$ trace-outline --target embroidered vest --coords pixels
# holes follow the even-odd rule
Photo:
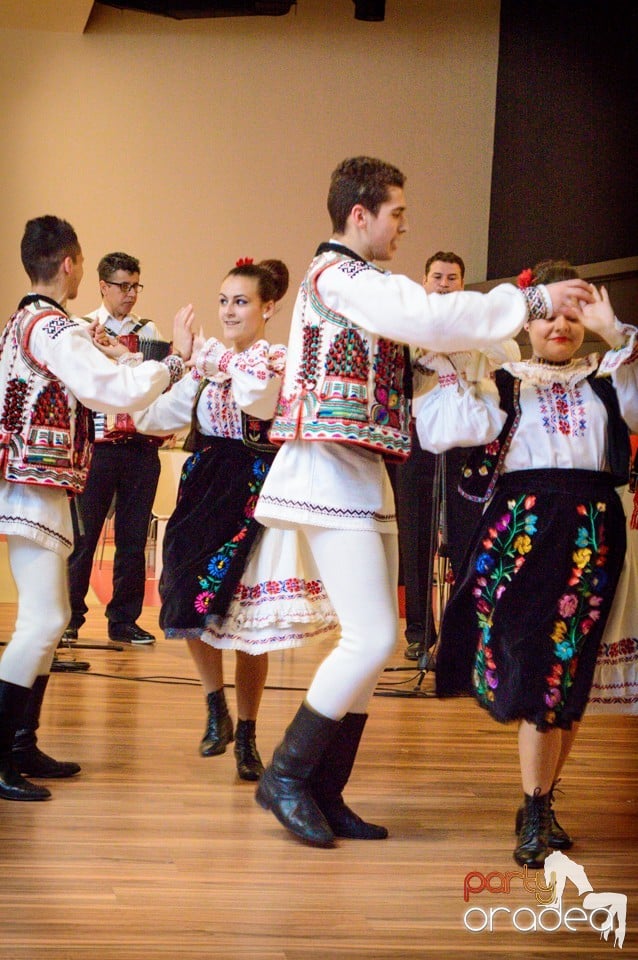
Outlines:
[[[498,388],[501,408],[508,415],[498,438],[485,446],[470,448],[462,470],[458,491],[466,499],[476,502],[487,502],[492,495],[521,416],[520,399],[520,380],[504,370],[497,370],[495,376],[496,384]],[[597,377],[595,370],[587,379],[595,393],[604,404],[608,416],[607,439],[607,461],[616,486],[628,483],[631,452],[628,428],[621,416],[616,392],[609,378]]]
[[[408,367],[405,346],[367,332],[345,316],[328,308],[319,295],[317,287],[320,276],[326,269],[342,267],[354,271],[379,269],[343,248],[323,243],[305,276],[295,305],[284,377],[270,436],[276,445],[294,439],[347,443],[366,447],[390,460],[405,460],[410,452],[410,433]]]
[[[90,412],[69,394],[64,384],[34,358],[29,348],[29,340],[37,323],[58,318],[70,323],[68,316],[60,307],[35,311],[22,305],[7,323],[0,346],[0,473],[9,482],[63,487],[74,493],[81,493],[85,486],[91,459],[93,431]]]

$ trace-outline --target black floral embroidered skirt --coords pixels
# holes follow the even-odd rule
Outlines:
[[[176,507],[167,525],[163,545],[163,565],[159,588],[161,598],[160,625],[167,637],[199,637],[205,629],[207,615],[225,613],[241,576],[251,548],[263,528],[254,518],[255,504],[273,458],[271,454],[259,455],[250,450],[239,440],[207,437],[205,447],[186,460],[181,476]]]
[[[583,715],[591,685],[598,648],[622,566],[626,541],[624,512],[608,474],[582,470],[526,470],[503,475],[478,527],[474,546],[468,551],[451,598],[444,613],[436,664],[436,691],[441,698],[469,693],[500,722],[524,719],[542,730],[554,727],[567,729]]]

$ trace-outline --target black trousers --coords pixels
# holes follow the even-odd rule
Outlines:
[[[409,459],[398,466],[395,473],[395,488],[400,551],[405,589],[406,623],[406,641],[432,645],[436,639],[431,597],[428,593],[428,583],[438,545],[439,516],[433,510],[433,501],[443,493],[435,490],[436,455],[422,449],[415,432],[412,439],[412,450]],[[447,552],[453,572],[458,573],[474,529],[482,512],[483,505],[473,503],[460,496],[457,489],[462,465],[467,454],[467,450],[455,448],[440,456],[445,456],[445,508],[447,532]]]
[[[150,517],[160,472],[160,460],[157,446],[142,438],[136,438],[123,443],[96,443],[86,489],[77,501],[84,529],[80,532],[74,517],[75,545],[68,562],[71,611],[70,626],[77,629],[84,623],[88,608],[85,599],[89,586],[94,555],[109,508],[115,495],[114,532],[115,550],[113,570],[113,595],[104,612],[111,622],[135,622],[142,610],[145,586],[145,553]]]

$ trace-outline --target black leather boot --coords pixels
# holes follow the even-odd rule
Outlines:
[[[255,720],[238,720],[235,732],[235,740],[234,753],[236,760],[238,774],[241,779],[249,781],[258,781],[265,770],[256,745],[255,734]]]
[[[81,771],[78,763],[67,761],[58,761],[41,751],[37,745],[37,733],[43,700],[49,679],[49,675],[40,675],[36,680],[32,688],[18,729],[14,737],[12,754],[15,767],[21,773],[43,779],[72,777]]]
[[[338,732],[330,744],[311,780],[311,788],[314,799],[337,837],[369,840],[386,838],[389,834],[385,827],[366,822],[347,806],[343,800],[342,793],[350,777],[365,724],[367,720],[367,714],[347,713],[340,723]]]
[[[5,681],[0,681],[0,798],[19,801],[47,800],[51,795],[48,789],[31,783],[23,778],[15,766],[12,751],[16,729],[23,715],[30,693],[30,689]]]
[[[228,710],[223,687],[222,689],[208,693],[206,698],[208,711],[208,718],[206,730],[200,744],[199,751],[202,756],[216,756],[224,753],[228,744],[233,741],[233,726]]]
[[[334,833],[312,796],[310,781],[325,752],[339,728],[339,722],[319,714],[303,703],[285,733],[283,742],[275,749],[272,762],[262,776],[256,792],[256,800],[264,809],[271,810],[283,826],[307,843],[323,846],[332,846],[334,839]]]
[[[565,850],[570,849],[573,845],[573,841],[571,837],[557,821],[553,807],[554,797],[554,792],[559,781],[555,781],[549,793],[550,801],[550,827],[548,845],[553,849]],[[524,807],[520,807],[516,814],[515,828],[517,835],[520,831],[523,817]]]
[[[524,795],[524,803],[519,834],[519,842],[514,852],[514,858],[519,865],[526,866],[531,869],[539,869],[543,868],[546,857],[550,854],[549,837],[551,818],[550,813],[550,792],[540,796],[538,787],[533,796]]]

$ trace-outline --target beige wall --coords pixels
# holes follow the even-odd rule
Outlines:
[[[213,19],[181,22],[96,5],[83,35],[0,29],[1,152],[0,166],[3,206],[0,234],[2,312],[7,316],[28,285],[19,260],[19,242],[26,219],[48,212],[65,217],[76,227],[86,256],[86,274],[74,308],[84,313],[98,304],[95,267],[102,253],[121,248],[141,258],[144,289],[137,306],[168,334],[173,312],[184,302],[193,301],[207,334],[216,333],[216,301],[221,278],[239,256],[282,257],[292,270],[292,288],[270,330],[273,339],[285,339],[294,292],[316,244],[330,233],[324,201],[331,169],[348,154],[369,153],[396,163],[407,174],[410,232],[392,267],[419,279],[425,256],[439,247],[456,249],[467,261],[469,281],[485,278],[498,35],[498,0],[388,0],[385,23],[355,22],[351,0],[301,0],[286,17]]]

